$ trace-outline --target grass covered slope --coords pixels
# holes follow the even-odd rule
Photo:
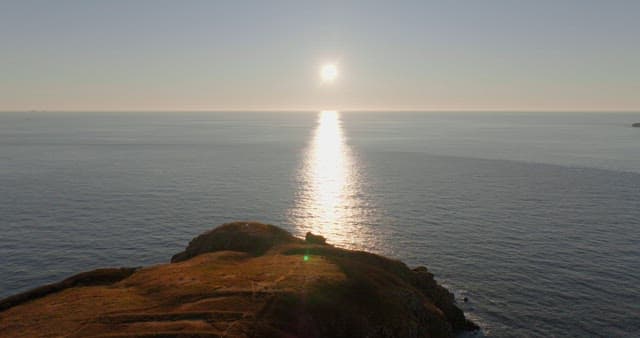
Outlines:
[[[296,238],[280,228],[260,223],[237,222],[223,225],[193,239],[186,250],[174,256],[171,263],[144,268],[119,274],[117,278],[98,278],[99,283],[57,283],[0,301],[0,331],[3,337],[67,336],[72,337],[121,337],[130,336],[163,337],[451,337],[455,332],[477,329],[455,305],[452,294],[437,284],[426,268],[410,269],[401,262],[364,252],[344,250],[326,244],[321,236],[308,235],[306,240]],[[90,272],[82,274],[81,280],[93,281]],[[105,270],[96,270],[103,276]]]

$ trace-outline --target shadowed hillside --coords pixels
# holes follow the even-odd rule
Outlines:
[[[67,336],[72,337],[124,337],[129,336],[162,337],[450,337],[456,332],[477,329],[456,305],[452,294],[436,283],[426,268],[420,267],[412,270],[402,263],[369,253],[342,249],[326,244],[323,237],[310,234],[302,240],[275,226],[252,222],[237,222],[220,226],[195,238],[184,251],[174,256],[171,263],[137,269],[102,269],[77,275],[59,283],[46,286],[0,301],[0,326],[3,337]]]

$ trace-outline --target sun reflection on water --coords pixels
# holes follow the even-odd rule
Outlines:
[[[363,226],[366,220],[367,209],[360,199],[360,176],[355,160],[349,147],[346,143],[339,111],[322,111],[319,115],[318,122],[313,138],[307,151],[299,178],[300,189],[296,201],[296,206],[292,210],[290,215],[299,233],[303,234],[308,231],[325,236],[333,244],[349,248],[364,248],[366,240]]]

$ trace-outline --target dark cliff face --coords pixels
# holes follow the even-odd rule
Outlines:
[[[432,274],[424,266],[410,270],[404,263],[366,252],[345,250],[326,244],[324,238],[311,234],[302,240],[277,227],[259,223],[238,222],[223,225],[195,238],[185,250],[172,258],[172,263],[135,270],[112,279],[104,278],[97,284],[68,283],[50,292],[16,302],[0,311],[0,325],[7,337],[56,335],[82,337],[107,335],[182,336],[206,337],[221,336],[246,337],[450,337],[461,331],[478,329],[456,305],[453,295],[435,281]]]

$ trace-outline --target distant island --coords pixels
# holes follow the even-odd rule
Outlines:
[[[327,244],[324,237],[308,233],[304,241],[275,226],[254,222],[236,222],[222,225],[193,239],[184,251],[173,256],[171,263],[139,268],[98,269],[71,277],[61,282],[44,286],[0,301],[0,325],[3,337],[38,336],[91,337],[99,336],[194,337],[451,337],[460,332],[478,330],[478,326],[466,318],[457,306],[453,295],[435,281],[433,275],[424,267],[409,269],[404,263],[366,252],[346,250]]]
[[[639,127],[640,129],[640,122],[632,124],[632,127]]]

